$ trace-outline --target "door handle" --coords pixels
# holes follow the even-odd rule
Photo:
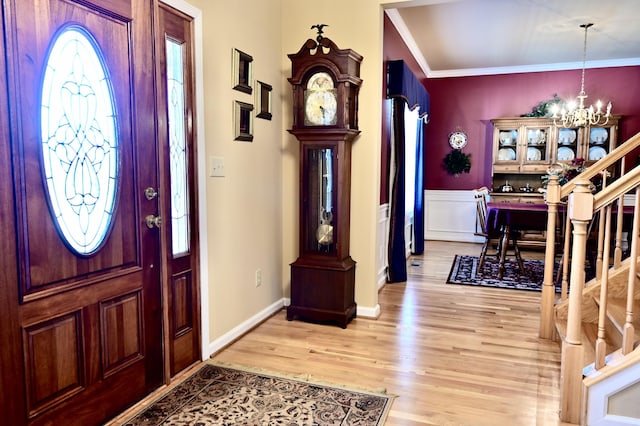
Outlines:
[[[150,229],[154,228],[155,227],[159,228],[162,224],[162,220],[161,216],[147,215],[145,218],[146,226]]]
[[[158,192],[152,187],[147,187],[144,191],[145,196],[147,200],[152,200],[156,198],[158,194]]]

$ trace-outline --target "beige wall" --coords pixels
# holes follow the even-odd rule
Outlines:
[[[206,347],[289,296],[290,265],[298,256],[298,142],[286,131],[291,125],[291,89],[287,79],[290,75],[290,62],[286,54],[297,52],[306,40],[316,36],[310,25],[320,23],[330,24],[324,34],[342,48],[351,48],[364,56],[361,73],[364,82],[360,92],[359,126],[362,133],[353,144],[351,224],[351,255],[356,262],[356,299],[359,315],[375,315],[378,311],[376,263],[376,240],[379,184],[382,78],[382,12],[379,1],[363,0],[326,0],[321,7],[308,0],[248,0],[241,2],[203,0],[186,0],[202,12],[204,101],[205,157],[218,156],[225,158],[226,177],[205,179],[207,236],[201,236],[209,246],[205,265],[209,276],[203,284],[208,292],[208,306],[203,306],[209,329],[209,341],[203,342]],[[254,78],[273,85],[273,121],[255,119],[254,143],[233,141],[232,106],[234,99],[255,104],[255,97],[231,89],[231,52],[234,47],[254,56]],[[254,272],[262,269],[262,285],[256,289]]]
[[[202,308],[208,311],[209,342],[203,342],[205,346],[282,298],[282,192],[281,143],[283,133],[281,115],[281,51],[280,28],[281,16],[279,2],[250,0],[240,2],[232,1],[187,0],[202,12],[205,154],[207,159],[211,156],[225,157],[226,177],[206,177],[207,216],[200,219],[206,220],[207,234],[200,239],[206,239],[208,250],[206,265],[209,280],[201,284],[208,287],[209,305]],[[249,95],[232,89],[232,53],[233,47],[253,56],[253,78],[273,85],[273,121],[254,118],[254,142],[234,141],[233,116],[233,104],[235,100],[256,104],[255,94]],[[262,270],[262,286],[256,287],[255,274],[257,269]]]

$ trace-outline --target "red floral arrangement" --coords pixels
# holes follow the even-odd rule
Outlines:
[[[563,163],[556,164],[549,169],[547,175],[542,176],[542,183],[545,188],[548,183],[550,174],[558,175],[558,182],[561,186],[565,184],[580,174],[584,169],[584,158],[576,158],[571,161],[571,164]]]

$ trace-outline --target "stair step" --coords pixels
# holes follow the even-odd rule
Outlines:
[[[595,348],[594,343],[597,337],[597,324],[589,323],[582,323],[581,332],[581,340],[584,351],[583,362],[582,366],[587,366],[595,360]],[[563,322],[556,322],[556,326],[561,342],[566,339],[567,329],[567,323],[562,321]]]
[[[626,320],[626,300],[622,298],[609,298],[607,305],[607,316],[612,326],[616,328],[610,331],[611,327],[607,327],[607,332],[608,336],[614,330],[620,335],[620,341],[612,335],[612,342],[619,347],[622,344],[621,339],[622,334]],[[633,315],[633,319],[632,323],[634,327],[635,336],[634,341],[640,341],[640,300],[634,300]],[[595,303],[599,305],[599,300],[594,298]]]
[[[626,300],[622,299],[610,299],[608,302],[608,306],[607,313],[611,320],[621,332],[622,331],[626,320]],[[632,323],[636,331],[636,341],[639,337],[638,332],[640,329],[640,300],[634,300],[633,309],[633,319]]]

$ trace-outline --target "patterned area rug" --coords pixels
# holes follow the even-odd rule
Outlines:
[[[526,290],[541,291],[542,284],[544,273],[544,261],[540,260],[523,260],[525,270],[525,274],[522,274],[515,259],[507,259],[505,263],[505,272],[502,280],[497,280],[498,272],[498,262],[493,258],[486,258],[482,271],[478,271],[479,257],[475,256],[460,255],[456,255],[454,259],[447,283],[452,284],[459,284],[492,287]],[[560,293],[560,287],[556,285],[556,292]]]
[[[308,382],[277,377],[213,365],[206,364],[178,386],[123,424],[128,425],[248,425],[252,426],[269,425],[348,425],[371,426],[382,425],[392,402],[391,396],[346,390]]]

